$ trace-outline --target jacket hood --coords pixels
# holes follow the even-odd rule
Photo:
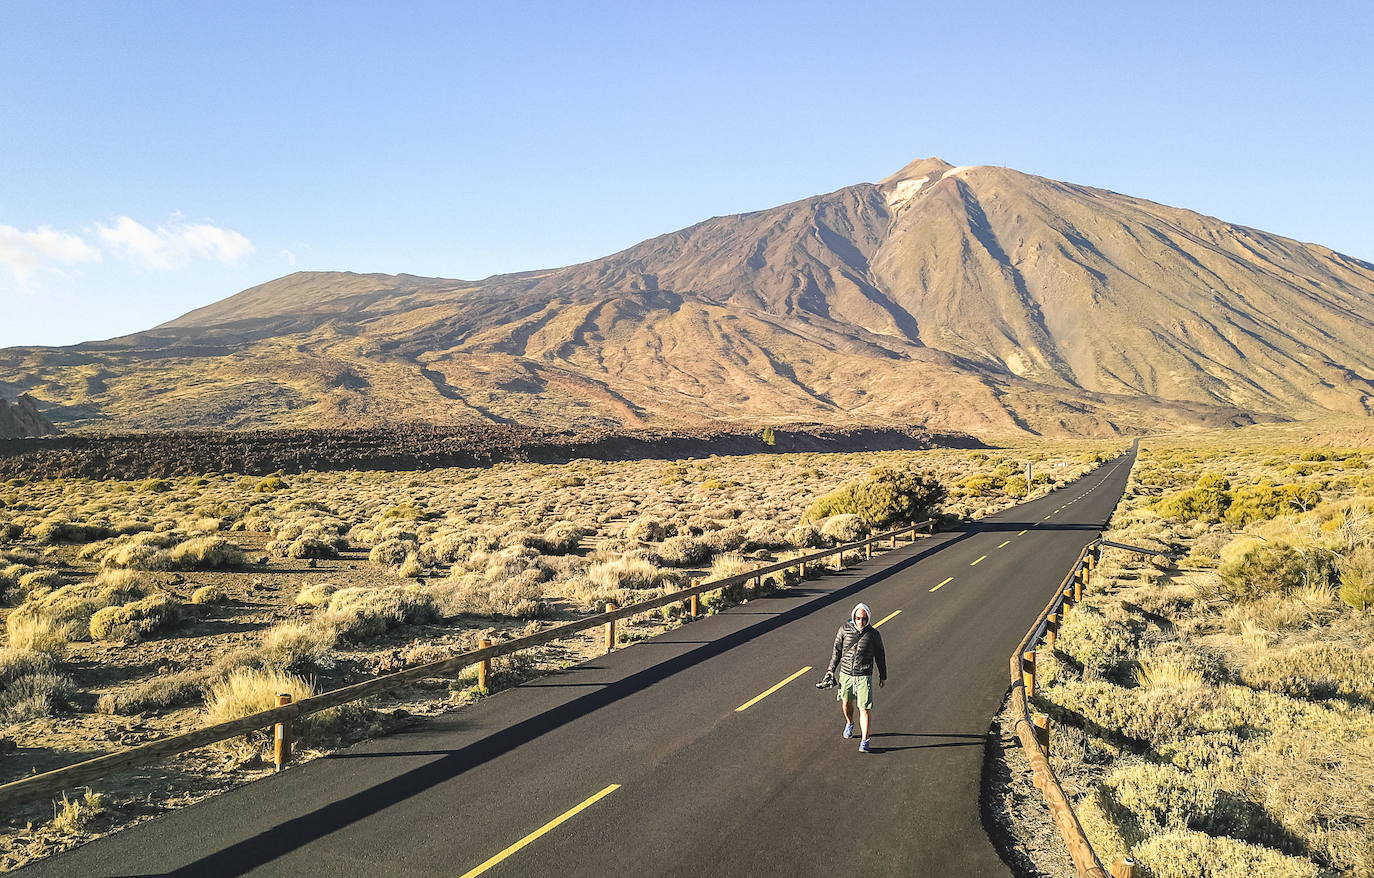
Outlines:
[[[873,621],[873,615],[871,610],[867,604],[859,601],[855,606],[850,615],[850,621],[853,622],[857,614],[861,610],[863,610],[867,616],[870,624],[871,625]]]

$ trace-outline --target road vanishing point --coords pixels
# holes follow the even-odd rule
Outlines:
[[[1007,659],[1087,543],[1099,536],[1122,493],[1135,456],[1127,453],[1051,494],[953,531],[944,532],[500,693],[458,711],[259,780],[20,869],[21,878],[112,878],[116,876],[329,876],[335,878],[650,876],[989,876],[1010,874],[983,824],[979,795],[989,727],[1008,688]],[[890,679],[876,692],[871,754],[841,736],[843,721],[832,690],[816,690],[838,627],[860,599],[870,605],[886,645]]]

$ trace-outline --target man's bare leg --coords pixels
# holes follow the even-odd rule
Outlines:
[[[871,709],[867,709],[859,708],[861,735],[861,740],[868,740],[870,736]]]
[[[843,700],[841,702],[842,712],[847,723],[852,724],[853,722],[853,708],[857,701],[851,700]]]

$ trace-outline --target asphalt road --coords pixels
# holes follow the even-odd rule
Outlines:
[[[1009,874],[981,824],[979,794],[986,733],[1007,687],[1007,658],[1085,544],[1098,535],[1120,496],[1133,458],[1127,455],[1052,494],[954,532],[944,533],[497,695],[466,709],[248,785],[19,870],[20,876],[463,876],[832,876],[843,875],[983,876]],[[858,599],[870,604],[886,643],[890,679],[876,694],[873,753],[865,755],[840,735],[843,721],[832,691],[816,691],[837,628]]]

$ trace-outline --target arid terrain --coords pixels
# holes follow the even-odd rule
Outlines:
[[[994,449],[770,454],[680,460],[519,464],[395,473],[352,471],[261,476],[214,474],[128,481],[70,478],[0,482],[0,570],[6,633],[0,652],[0,734],[18,748],[0,760],[4,780],[267,707],[279,691],[316,692],[469,649],[482,637],[502,637],[669,590],[862,535],[885,521],[871,501],[859,513],[834,512],[875,484],[918,473],[944,486],[943,517],[977,517],[1074,478],[1123,447],[1116,441],[1045,444]],[[5,868],[264,774],[263,738],[198,751],[110,779],[87,797],[6,816],[0,851]],[[431,680],[370,704],[323,714],[300,730],[307,755],[479,698],[471,671],[457,679]],[[597,645],[589,638],[497,664],[496,685],[585,656]],[[626,643],[680,622],[672,610],[635,620],[621,631]],[[704,605],[712,611],[731,597],[713,592]],[[1025,463],[1034,464],[1034,484],[1025,483]]]
[[[1042,681],[1033,704],[1053,719],[1052,761],[1095,848],[1106,862],[1129,853],[1156,877],[1374,875],[1374,667],[1370,644],[1374,629],[1374,444],[1366,434],[1340,427],[1287,425],[1145,441],[1132,481],[1107,539],[1172,553],[1173,560],[1109,549],[1087,600],[1071,612],[1052,655],[1037,657]],[[1020,812],[1024,848],[1034,849],[1048,819],[1042,805],[1023,791],[1010,810]],[[1072,875],[1061,855],[1044,848],[1034,864],[1044,875]],[[1009,772],[1024,777],[1028,769],[1015,751],[1008,751]]]
[[[374,426],[404,417],[436,424],[515,423],[546,427],[699,427],[708,423],[912,424],[981,436],[1094,436],[1374,411],[1374,266],[1329,249],[1110,191],[989,166],[959,167],[933,158],[917,160],[890,177],[769,209],[711,219],[588,263],[471,281],[345,272],[300,272],[262,284],[138,334],[60,348],[18,347],[0,350],[0,394],[31,393],[59,428],[119,431],[152,429]]]

